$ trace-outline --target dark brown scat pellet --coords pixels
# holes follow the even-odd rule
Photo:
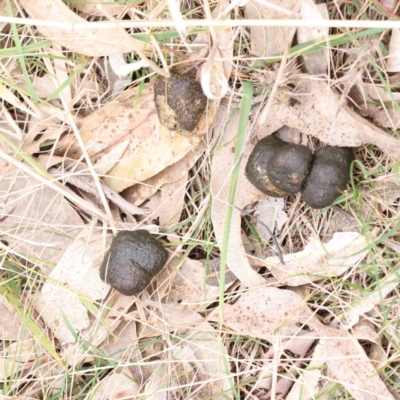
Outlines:
[[[301,189],[309,171],[313,155],[311,151],[307,146],[294,144],[289,144],[276,151],[274,155],[269,160],[267,168],[267,175],[271,183],[280,190],[288,194],[295,194]]]
[[[161,243],[156,239],[146,230],[138,230],[136,231],[122,231],[117,234],[113,240],[110,248],[103,260],[100,270],[100,278],[105,282],[123,294],[128,296],[140,293],[150,282],[154,276],[158,274],[165,265],[168,259],[168,253]]]
[[[194,131],[207,105],[207,99],[202,90],[200,83],[192,79],[175,74],[171,74],[170,78],[166,78],[160,75],[156,78],[154,86],[155,103],[159,119],[162,125],[171,130],[175,130],[188,135]]]
[[[314,156],[314,160],[302,191],[302,198],[304,202],[312,208],[319,209],[329,206],[341,195],[348,185],[350,178],[350,170],[351,164],[354,159],[354,154],[350,148],[344,148],[327,146],[318,150]]]
[[[257,189],[270,196],[279,197],[285,196],[284,192],[280,190],[271,183],[267,175],[267,165],[272,156],[287,143],[272,135],[264,138],[257,143],[249,157],[246,165],[245,172],[247,178]]]

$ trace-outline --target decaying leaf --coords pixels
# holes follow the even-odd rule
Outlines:
[[[52,263],[57,263],[66,248],[78,234],[84,223],[77,213],[63,196],[33,179],[14,167],[4,168],[0,171],[0,201],[2,205],[0,216],[3,228],[2,232],[3,238],[7,241],[11,248],[20,254],[35,259],[38,265],[48,265]]]
[[[278,257],[269,257],[264,261],[270,269],[275,278],[286,285],[297,286],[318,280],[343,274],[348,269],[356,266],[364,258],[368,251],[368,243],[366,237],[356,232],[336,232],[328,243],[322,243],[319,239],[311,238],[309,242],[303,251],[296,253],[285,255],[284,258],[285,265],[281,265]]]
[[[141,352],[136,347],[138,342],[135,317],[137,319],[137,311],[126,313],[123,319],[113,333],[114,334],[109,336],[102,346],[106,355],[115,360],[127,359],[131,360]]]
[[[88,317],[87,310],[80,300],[81,296],[94,300],[100,300],[105,298],[111,287],[100,280],[98,269],[105,252],[105,244],[100,236],[90,236],[89,230],[84,230],[66,251],[58,264],[49,276],[49,280],[44,285],[36,301],[35,305],[42,318],[60,341],[65,342],[75,342],[75,338],[64,319],[65,318],[74,330],[78,332],[88,327],[90,322]]]
[[[178,180],[174,182],[166,184],[161,187],[160,194],[160,205],[158,209],[156,214],[159,219],[159,224],[162,229],[166,230],[178,223],[182,212],[184,207],[184,202],[186,191],[186,187],[188,178],[188,174],[185,176]]]
[[[262,58],[276,55],[282,53],[291,42],[296,31],[296,27],[250,27],[250,33],[251,53]],[[288,18],[288,12],[293,18],[299,10],[301,4],[301,0],[270,0],[267,2],[273,5],[269,8],[267,4],[263,4],[255,0],[249,0],[245,6],[245,12],[248,19],[264,19],[266,20]],[[272,7],[277,6],[288,11],[285,15],[282,11],[278,11]]]
[[[329,60],[329,50],[327,46],[325,49],[319,50],[310,54],[303,55],[303,62],[307,72],[316,75],[325,74],[327,71]],[[323,3],[319,4],[315,4],[314,0],[301,0],[300,15],[302,19],[312,21],[329,20],[329,15],[327,5]],[[304,43],[308,41],[326,39],[329,33],[329,27],[313,27],[311,23],[309,27],[297,27],[297,35],[298,43]]]
[[[265,136],[271,134],[284,125],[299,129],[303,133],[315,136],[323,142],[332,146],[342,146],[355,147],[364,144],[374,144],[389,154],[395,157],[400,156],[400,140],[378,128],[359,115],[345,104],[341,104],[340,98],[329,86],[325,81],[312,79],[308,76],[299,78],[298,90],[301,94],[293,106],[278,102],[274,103],[265,126]]]
[[[94,57],[125,53],[133,51],[136,47],[142,50],[146,47],[150,51],[152,46],[147,45],[143,42],[137,40],[122,32],[118,28],[106,29],[97,28],[82,30],[74,30],[57,26],[57,22],[76,24],[85,23],[86,21],[73,12],[62,0],[41,0],[40,2],[27,0],[21,0],[21,4],[32,19],[50,21],[54,22],[54,26],[38,26],[38,29],[43,36],[65,47],[69,50],[84,55]]]
[[[221,105],[215,128],[215,132],[223,132],[218,149],[214,155],[212,163],[211,190],[213,195],[212,212],[212,221],[217,242],[221,247],[223,240],[226,217],[230,206],[228,202],[230,187],[230,178],[234,165],[234,153],[235,145],[234,140],[237,134],[239,118],[239,114],[237,111],[224,128],[225,121],[228,116],[227,109]],[[251,267],[247,258],[241,235],[241,218],[240,211],[233,208],[230,229],[227,256],[227,265],[232,272],[236,275],[238,279],[246,285],[251,287],[264,284],[264,279],[255,271]],[[246,178],[244,172],[245,166],[252,149],[248,145],[241,161],[235,201],[235,206],[241,208],[258,200],[266,196],[253,186]]]
[[[357,86],[352,88],[351,92],[352,98],[360,108],[361,115],[372,118],[374,122],[374,124],[380,127],[386,127],[397,130],[400,125],[400,93],[392,91],[386,91],[383,86],[362,82],[357,84]]]

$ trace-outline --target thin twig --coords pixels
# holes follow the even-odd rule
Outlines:
[[[277,19],[273,20],[261,19],[251,20],[253,19],[228,19],[220,21],[216,20],[192,19],[185,19],[184,23],[187,28],[210,28],[211,26],[219,28],[240,27],[301,27],[348,28],[359,28],[364,29],[368,28],[383,29],[400,29],[400,21],[396,20],[385,20],[380,21],[370,20],[315,20]],[[78,31],[97,29],[115,29],[115,23],[107,22],[62,23],[64,22],[24,18],[10,17],[0,16],[0,22],[25,25],[30,25],[52,27],[56,27],[60,29],[66,29]],[[160,20],[124,21],[118,21],[118,26],[123,29],[134,28],[174,28],[176,23],[172,20]]]

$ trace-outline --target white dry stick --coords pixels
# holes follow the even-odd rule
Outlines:
[[[201,85],[204,93],[209,100],[218,100],[225,96],[228,90],[228,79],[224,73],[224,69],[219,67],[216,57],[219,53],[219,46],[218,35],[213,27],[210,28],[210,33],[212,40],[212,47],[208,58],[201,71]],[[213,20],[208,0],[205,0],[204,4],[204,8],[207,20]]]
[[[315,21],[292,19],[277,19],[273,20],[257,19],[217,20],[193,19],[189,20],[187,18],[184,22],[186,28],[208,28],[215,27],[219,28],[250,27],[256,26],[265,27],[304,27],[355,28],[400,29],[400,21],[395,20],[313,20]],[[114,22],[87,22],[77,23],[59,22],[37,19],[9,17],[0,16],[0,23],[16,24],[43,27],[53,27],[78,31],[98,29],[115,29],[116,25]],[[175,28],[175,20],[157,19],[155,20],[129,21],[118,21],[118,27],[122,29],[135,28],[141,29],[146,28]],[[165,71],[161,70],[165,76]]]
[[[177,31],[181,34],[186,34],[187,30],[185,25],[184,20],[180,11],[179,4],[179,0],[167,0],[168,7],[170,11],[172,17],[175,22],[175,27]]]
[[[65,183],[67,182],[87,192],[93,194],[100,201],[100,197],[94,182],[90,177],[84,176],[68,175],[65,179],[65,177],[58,173],[56,168],[52,168],[48,171],[57,179],[62,179]],[[145,210],[131,204],[127,201],[121,196],[113,190],[109,188],[105,185],[101,183],[102,188],[106,197],[120,208],[124,212],[130,214],[137,215],[141,215],[146,214]]]
[[[267,119],[273,104],[278,88],[281,82],[282,77],[286,66],[287,59],[289,52],[289,44],[288,44],[282,59],[272,90],[268,98],[267,103],[257,120],[257,125],[262,128]]]
[[[129,83],[128,77],[132,72],[136,71],[145,67],[150,67],[146,60],[140,60],[136,62],[128,64],[125,60],[124,54],[119,54],[117,55],[109,55],[109,63],[113,72],[117,75],[119,79],[114,82],[112,93],[112,98],[116,97],[120,93],[124,90],[124,89]]]

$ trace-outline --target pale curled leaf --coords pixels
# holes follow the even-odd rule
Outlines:
[[[336,316],[341,324],[341,329],[346,330],[351,329],[359,320],[360,316],[366,315],[370,311],[384,299],[385,299],[388,294],[398,286],[399,282],[398,274],[392,273],[382,279],[374,290],[364,290],[362,295],[356,296],[346,311]]]
[[[392,156],[397,157],[400,153],[400,140],[378,128],[359,115],[348,106],[342,103],[339,97],[329,86],[327,82],[319,80],[313,80],[305,75],[299,79],[299,84],[297,89],[302,95],[296,99],[296,103],[292,106],[276,101],[273,105],[265,126],[265,136],[271,134],[284,125],[296,128],[305,133],[316,137],[324,143],[334,146],[342,146],[355,147],[364,144],[374,144]]]
[[[235,146],[234,139],[237,134],[239,118],[238,112],[232,117],[224,128],[225,121],[228,115],[226,108],[221,106],[219,112],[215,129],[216,132],[223,132],[219,147],[215,153],[212,162],[211,191],[213,195],[212,212],[211,216],[217,242],[221,247],[223,240],[225,223],[228,210],[231,206],[228,204],[231,176],[234,165],[234,152]],[[241,235],[241,218],[240,211],[233,208],[229,237],[227,256],[227,265],[232,272],[236,275],[238,279],[246,285],[252,287],[264,284],[264,279],[255,271],[251,267],[247,258]],[[235,200],[235,206],[242,208],[266,196],[262,192],[258,191],[247,179],[244,174],[245,165],[252,149],[248,146],[245,151],[241,160],[239,175]]]
[[[166,184],[161,187],[160,194],[160,207],[157,209],[156,214],[159,219],[159,224],[162,229],[167,230],[172,227],[179,222],[184,207],[184,203],[186,191],[186,187],[188,179],[188,174],[185,176],[178,180],[174,182]]]
[[[54,26],[38,26],[38,29],[43,36],[67,48],[68,50],[88,56],[96,57],[130,52],[134,50],[135,46],[143,50],[146,44],[142,42],[132,38],[127,34],[123,34],[117,27],[112,29],[104,29],[98,28],[83,30],[74,30],[57,26],[57,22],[76,24],[87,22],[69,9],[67,5],[60,0],[43,0],[37,1],[25,0],[21,0],[21,4],[32,19],[50,21],[54,22]],[[148,50],[152,48],[147,45]]]
[[[65,316],[74,330],[78,332],[89,326],[89,320],[85,306],[80,302],[79,295],[94,300],[104,299],[111,287],[100,280],[98,269],[104,254],[104,244],[101,237],[90,237],[90,230],[84,230],[77,239],[66,251],[58,264],[49,276],[49,280],[45,283],[36,301],[35,305],[42,318],[61,342],[75,342],[74,338],[63,318]]]
[[[343,274],[346,270],[355,266],[364,258],[368,250],[367,248],[368,244],[367,239],[362,235],[356,232],[336,232],[328,243],[322,243],[319,239],[311,238],[309,242],[303,251],[296,253],[285,255],[284,258],[285,265],[281,265],[278,257],[269,257],[264,261],[276,279],[286,285],[297,286],[328,277],[337,276]]]
[[[38,361],[44,352],[35,339],[28,335],[29,336],[12,343],[8,347],[4,347],[0,352],[0,380],[4,381],[7,377],[14,376],[17,368],[20,374],[25,368],[31,368],[33,363]]]
[[[73,7],[85,13],[93,15],[102,15],[97,8],[97,4],[101,4],[107,11],[110,15],[115,15],[124,11],[127,7],[127,5],[123,5],[117,4],[118,2],[114,0],[97,0],[94,2],[89,2],[80,0],[72,3]]]

